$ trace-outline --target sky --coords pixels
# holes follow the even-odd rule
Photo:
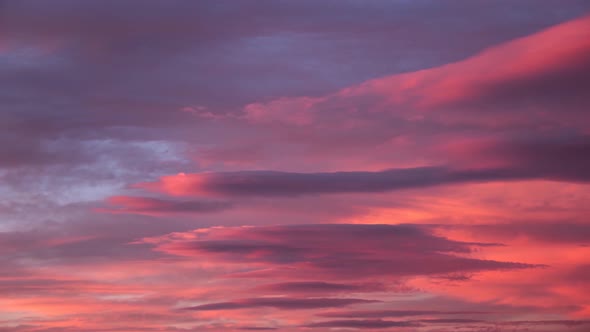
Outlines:
[[[589,0],[324,0],[80,1],[0,0],[0,332],[163,332],[226,331],[575,332],[590,331],[590,16]]]

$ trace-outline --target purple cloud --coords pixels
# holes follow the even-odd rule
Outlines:
[[[430,234],[423,228],[410,225],[375,225],[333,224],[331,225],[310,225],[270,226],[239,228],[205,229],[192,232],[168,234],[167,236],[143,239],[142,242],[155,245],[156,250],[170,254],[197,258],[204,257],[221,262],[256,263],[271,269],[285,267],[296,268],[296,271],[290,273],[290,278],[309,278],[313,276],[337,276],[342,279],[353,278],[361,279],[372,276],[393,276],[436,275],[461,272],[471,272],[491,270],[531,268],[536,266],[527,264],[476,259],[457,255],[471,252],[472,247],[490,246],[495,244],[458,242]]]
[[[263,307],[267,307],[284,310],[304,310],[324,308],[339,307],[347,306],[355,304],[372,303],[377,301],[349,298],[292,298],[270,297],[268,298],[253,298],[237,300],[226,302],[212,303],[183,308],[183,310],[199,311],[220,310],[229,310],[253,308]]]
[[[396,327],[417,327],[421,325],[416,322],[395,321],[377,320],[334,320],[330,321],[326,321],[308,324],[303,327],[316,328],[344,328],[367,329],[380,329]]]

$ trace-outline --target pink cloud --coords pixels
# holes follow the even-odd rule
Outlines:
[[[200,229],[190,233],[173,233],[163,237],[147,238],[141,242],[156,245],[156,250],[175,255],[197,258],[203,256],[223,262],[231,262],[241,264],[253,264],[260,274],[272,276],[275,268],[280,276],[284,269],[292,270],[291,277],[308,278],[314,275],[323,277],[336,276],[343,279],[361,279],[371,277],[398,277],[417,275],[433,275],[460,272],[473,272],[491,270],[531,268],[536,266],[527,264],[476,259],[463,256],[470,253],[472,247],[496,245],[485,243],[456,242],[429,234],[426,230],[408,225],[357,225],[334,224],[324,225],[263,226],[257,227]],[[355,243],[355,248],[348,248],[348,243]]]
[[[562,23],[590,8],[578,1],[496,1],[441,3],[419,1],[388,3],[299,1],[291,3],[264,1],[232,5],[222,0],[175,6],[149,2],[138,6],[130,2],[32,4],[25,2],[0,4],[0,101],[0,140],[0,198],[0,331],[32,332],[231,331],[321,331],[342,329],[421,332],[474,331],[586,332],[590,315],[589,221],[590,143],[589,120],[590,16]]]
[[[113,207],[103,211],[114,213],[127,213],[150,214],[173,213],[207,213],[224,211],[231,208],[231,203],[218,201],[184,201],[164,199],[148,197],[126,196],[115,196],[108,198],[107,202]]]

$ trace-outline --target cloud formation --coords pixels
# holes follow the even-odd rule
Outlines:
[[[231,208],[231,203],[218,201],[183,201],[163,199],[148,197],[126,196],[113,196],[108,199],[108,203],[115,207],[106,210],[110,212],[135,213],[197,213],[218,212]]]
[[[460,167],[431,166],[373,171],[327,172],[319,173],[303,173],[268,171],[248,171],[219,173],[181,174],[162,177],[158,182],[137,184],[137,187],[159,191],[178,196],[211,195],[242,196],[292,196],[318,194],[381,192],[452,184],[539,179],[579,182],[588,182],[590,178],[590,159],[585,157],[590,155],[590,141],[586,136],[542,142],[493,142],[477,148],[471,147],[455,157],[464,161],[469,155],[481,164],[487,160],[496,167],[474,167],[469,165],[465,168]]]
[[[343,328],[366,329],[379,329],[395,327],[416,327],[420,325],[418,323],[410,322],[389,321],[381,320],[334,320],[332,321],[326,321],[305,325],[305,327],[320,328]]]
[[[473,247],[493,246],[496,244],[459,242],[432,235],[423,229],[410,225],[369,225],[339,224],[325,225],[312,225],[268,226],[236,228],[220,228],[200,229],[187,233],[174,233],[161,237],[143,239],[141,243],[155,244],[156,250],[170,254],[195,258],[204,257],[222,262],[247,263],[258,265],[258,271],[251,271],[250,274],[268,275],[288,273],[293,278],[309,278],[314,276],[362,279],[374,276],[383,277],[397,277],[423,275],[431,275],[492,270],[532,268],[536,266],[528,264],[477,259],[463,256],[472,252]],[[354,243],[354,248],[349,247],[349,243]]]
[[[590,175],[590,94],[590,2],[577,0],[383,1],[364,0],[338,1],[207,0],[196,2],[54,0],[50,2],[0,1],[0,256],[0,331],[35,332],[228,331],[281,331],[372,330],[422,332],[480,331],[587,332],[590,313],[589,223]]]
[[[370,303],[375,301],[350,298],[305,298],[301,299],[289,298],[252,298],[250,299],[244,299],[228,302],[212,303],[201,305],[183,308],[183,310],[206,311],[213,310],[227,310],[262,307],[268,307],[286,310],[304,310],[335,307],[341,307],[355,304]]]

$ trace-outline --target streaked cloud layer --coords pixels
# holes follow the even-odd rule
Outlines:
[[[572,0],[514,1],[170,1],[8,1],[0,2],[0,180],[0,331],[32,332],[69,331],[123,332],[140,331],[334,331],[481,332],[485,331],[580,332],[590,329],[590,207],[590,73],[590,2]]]

